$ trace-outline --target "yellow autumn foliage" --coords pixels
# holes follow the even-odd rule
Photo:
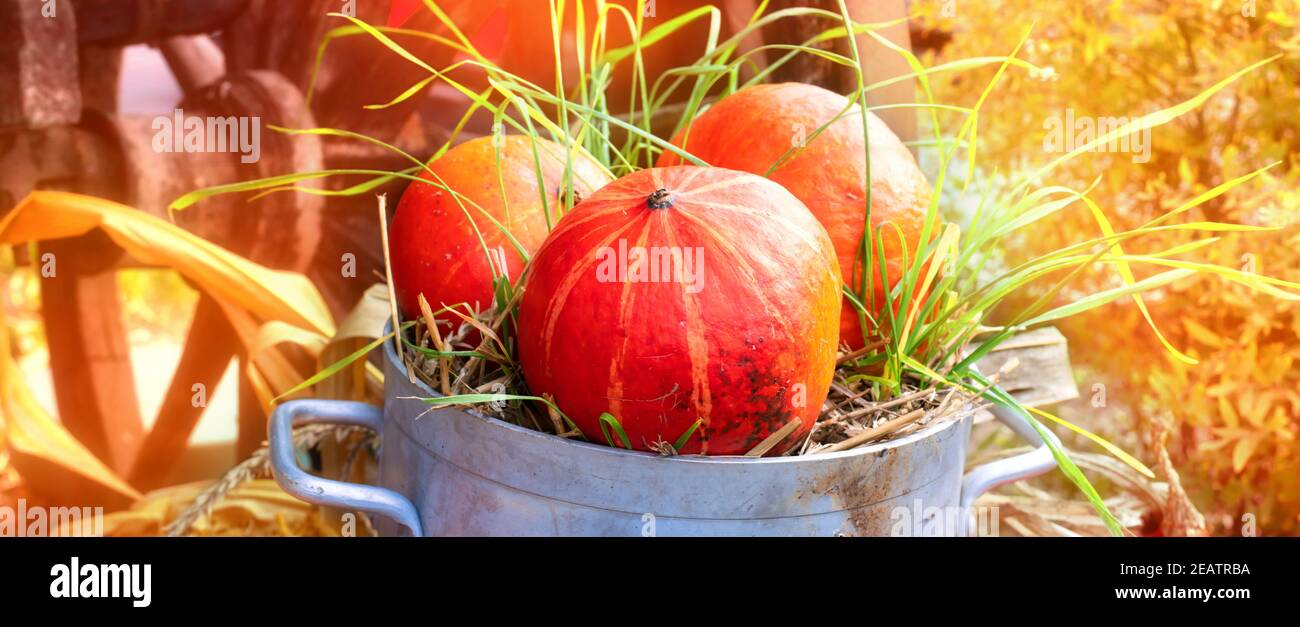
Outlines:
[[[1300,100],[1300,1],[1190,0],[1148,2],[993,0],[985,2],[917,3],[921,27],[953,34],[934,62],[1002,52],[1032,23],[1033,31],[1022,57],[1046,71],[1008,74],[986,102],[980,120],[980,169],[1016,172],[1051,159],[1043,133],[1063,119],[1136,118],[1192,96],[1238,68],[1275,55],[1282,57],[1230,86],[1193,113],[1153,130],[1145,159],[1135,150],[1092,153],[1057,170],[1049,182],[1084,189],[1097,182],[1088,196],[1106,211],[1117,230],[1132,228],[1225,181],[1279,161],[1269,172],[1187,214],[1186,220],[1208,220],[1274,227],[1269,233],[1222,233],[1216,242],[1196,252],[1202,260],[1294,282],[1300,281],[1300,131],[1295,116]],[[1132,301],[1062,321],[1075,361],[1109,391],[1108,406],[1123,408],[1124,421],[1102,425],[1101,411],[1068,417],[1114,438],[1147,433],[1158,422],[1170,429],[1169,452],[1188,492],[1217,534],[1235,534],[1245,527],[1261,533],[1296,534],[1300,528],[1300,306],[1205,276],[1155,291],[1146,298],[1154,322],[1172,346],[1199,364],[1173,358],[1150,329]],[[1081,205],[1011,244],[1010,257],[1031,257],[1099,234],[1094,218]],[[938,102],[972,105],[972,86],[985,84],[989,71],[932,80]],[[1168,231],[1144,236],[1142,244],[1158,250],[1192,242],[1188,232]],[[1075,284],[1083,292],[1116,286],[1121,277],[1098,271]]]

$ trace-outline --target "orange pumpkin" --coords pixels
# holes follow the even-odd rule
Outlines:
[[[499,153],[489,136],[459,144],[429,164],[429,170],[419,175],[425,182],[411,182],[399,202],[390,230],[391,260],[396,297],[403,314],[408,320],[420,315],[417,298],[421,292],[436,311],[442,305],[466,303],[481,310],[492,304],[494,272],[517,280],[525,262],[505,232],[493,223],[493,219],[506,229],[528,254],[535,252],[548,234],[547,209],[552,224],[559,221],[565,195],[566,149],[552,142],[537,138],[535,146],[526,136],[503,136]],[[572,184],[578,197],[586,197],[610,180],[601,167],[584,151],[578,150],[573,160]],[[442,314],[441,320],[459,320],[450,314]],[[538,167],[544,188],[539,190]]]
[[[850,104],[845,97],[817,86],[795,83],[754,85],[714,103],[672,142],[711,165],[765,175],[793,148],[798,148],[768,176],[804,202],[831,235],[845,281],[863,274],[857,255],[865,224],[867,166],[862,119],[856,108],[812,138],[817,129],[839,116]],[[904,249],[897,236],[900,230],[907,244],[906,257],[909,264],[914,260],[932,189],[907,148],[877,116],[868,112],[871,182],[871,223],[873,232],[890,223],[883,232],[886,270],[892,288],[904,275]],[[840,340],[852,349],[865,345],[856,310],[846,303],[842,315]],[[877,267],[871,267],[875,304],[868,310],[879,321],[887,295]],[[657,165],[673,165],[683,162],[677,154],[665,150]],[[931,238],[937,237],[941,225],[932,225]]]
[[[721,455],[743,454],[792,421],[798,424],[771,452],[779,454],[798,444],[813,426],[829,389],[835,363],[841,280],[830,238],[801,202],[777,184],[754,175],[716,168],[675,167],[635,171],[595,193],[561,221],[530,264],[518,319],[518,354],[522,371],[533,393],[552,395],[560,408],[593,440],[602,437],[601,414],[609,412],[624,430],[632,448],[646,450],[691,434],[681,452]]]
[[[475,0],[448,5],[445,10],[479,53],[505,70],[548,91],[554,91],[556,80],[556,55],[551,26],[551,3],[544,0]],[[706,16],[695,19],[663,39],[643,49],[642,58],[649,85],[667,69],[694,64],[705,52],[710,20]],[[572,93],[579,80],[576,2],[569,2],[560,18],[559,58],[566,92]],[[606,20],[606,50],[610,51],[630,45],[633,39],[624,11],[635,20],[637,0],[611,0]],[[656,0],[645,8],[655,13],[644,17],[643,35],[656,26],[709,3],[700,0]],[[607,93],[608,106],[615,111],[625,110],[631,101],[633,59],[629,57],[619,62]],[[403,24],[415,15],[417,20],[406,26],[427,27],[444,36],[450,34],[418,1],[394,4],[389,25]],[[595,4],[589,2],[584,5],[585,45],[589,51],[597,22]],[[475,86],[486,86],[481,77],[465,77],[461,79]],[[591,72],[589,52],[584,52],[582,67]]]

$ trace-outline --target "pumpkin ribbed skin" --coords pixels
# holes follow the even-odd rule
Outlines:
[[[699,419],[703,422],[681,452],[717,455],[743,454],[795,419],[800,425],[772,451],[779,454],[798,443],[814,424],[830,385],[835,362],[841,279],[831,243],[824,229],[795,197],[775,183],[749,174],[715,168],[677,167],[636,171],[599,190],[561,221],[529,266],[518,319],[518,356],[526,380],[534,394],[549,394],[588,437],[601,442],[600,414],[610,412],[625,430],[633,448],[646,450],[659,441],[673,443]],[[638,258],[659,260],[653,264],[638,263]],[[672,267],[696,271],[674,273]]]
[[[464,210],[451,193],[431,184],[412,182],[401,197],[390,229],[391,263],[398,304],[407,320],[420,315],[417,297],[422,292],[433,308],[464,303],[484,309],[492,304],[492,266],[474,227],[498,260],[502,260],[512,281],[517,280],[525,263],[507,236],[485,216],[484,211],[505,226],[527,252],[534,253],[547,236],[547,225],[532,142],[525,136],[512,135],[501,137],[500,168],[490,136],[474,139],[452,148],[428,166],[438,178],[423,170],[419,177],[431,181],[441,180],[445,186],[477,204],[483,213],[466,201]],[[553,223],[558,221],[564,195],[566,150],[553,142],[537,138],[537,153]],[[579,197],[585,197],[611,180],[590,156],[580,150],[575,156],[572,182]],[[459,320],[450,314],[442,314],[440,320]]]
[[[813,85],[789,83],[756,85],[735,93],[712,105],[672,142],[713,166],[765,175],[801,138],[807,143],[769,176],[803,202],[827,230],[833,242],[844,278],[852,278],[865,221],[866,167],[863,126],[856,109],[829,126],[813,139],[812,133],[850,106],[846,97]],[[914,258],[932,190],[909,150],[877,116],[868,112],[873,231],[890,222],[898,227],[906,241],[908,263]],[[898,282],[905,272],[903,248],[893,227],[886,227],[884,242],[886,267],[891,287]],[[856,350],[865,344],[856,311],[846,303],[841,319],[841,341]],[[887,293],[876,268],[871,268],[876,301],[872,314],[879,321]],[[660,166],[681,164],[681,158],[666,150],[658,161]],[[940,232],[938,225],[932,231],[932,239]]]

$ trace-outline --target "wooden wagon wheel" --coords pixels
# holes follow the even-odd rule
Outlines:
[[[98,261],[95,272],[53,287],[50,314],[70,319],[53,322],[86,331],[50,342],[52,370],[82,373],[77,382],[56,382],[61,415],[75,416],[64,424],[92,450],[141,490],[162,486],[204,410],[192,404],[193,386],[215,387],[232,356],[241,360],[237,457],[245,457],[260,445],[266,435],[263,411],[242,373],[248,355],[236,355],[239,343],[217,302],[201,294],[185,343],[185,348],[150,433],[144,434],[138,413],[127,346],[121,323],[113,273]],[[333,0],[288,3],[257,0],[226,0],[211,7],[208,19],[190,18],[194,33],[171,34],[157,43],[186,94],[179,106],[188,115],[261,117],[263,123],[289,128],[311,128],[321,125],[364,129],[378,137],[401,125],[410,112],[401,108],[361,120],[330,118],[328,111],[362,111],[361,107],[338,107],[339,94],[355,94],[355,90],[336,87],[313,106],[327,120],[319,124],[303,100],[318,43],[330,22],[326,14],[339,8]],[[271,267],[304,272],[321,288],[336,315],[347,310],[373,281],[367,279],[380,265],[373,238],[358,237],[358,226],[345,218],[361,213],[362,234],[374,223],[370,211],[358,212],[351,198],[327,205],[321,196],[295,194],[276,196],[249,206],[242,197],[214,197],[178,215],[180,225],[245,257]],[[350,151],[348,146],[335,145],[337,157],[327,159],[319,138],[262,132],[262,158],[254,167],[214,155],[173,155],[161,163],[149,145],[148,120],[93,114],[84,123],[126,157],[126,170],[106,178],[125,183],[116,189],[83,189],[162,216],[168,202],[195,188],[286,173],[345,167],[398,169],[390,155]],[[346,48],[356,42],[343,42],[343,53],[331,56],[335,75],[360,76],[395,87],[416,80],[409,70],[383,72]],[[161,24],[177,22],[141,15],[131,27],[133,39],[144,38]],[[341,251],[355,255],[356,271],[344,278],[340,270]],[[219,21],[220,49],[204,34]],[[78,286],[69,297],[58,298],[69,282]],[[101,100],[99,110],[111,113],[114,102]],[[116,86],[100,73],[96,85]],[[92,302],[108,305],[107,312],[88,306]],[[85,243],[76,243],[75,253],[84,256]],[[149,0],[156,12],[167,4]],[[361,10],[373,11],[376,3],[366,3]],[[91,397],[77,391],[96,390]],[[376,22],[383,17],[362,15]]]
[[[300,194],[247,203],[243,197],[213,198],[179,214],[177,223],[244,257],[273,268],[304,272],[308,270],[320,241],[323,201],[317,196]],[[221,309],[212,298],[201,296],[186,339],[185,349],[153,427],[137,455],[127,480],[138,487],[164,485],[173,452],[182,449],[204,408],[192,406],[193,386],[199,383],[212,390],[240,344]],[[321,169],[319,140],[313,136],[295,137],[269,132],[262,134],[261,160],[249,166],[234,159],[173,159],[173,177],[141,172],[127,178],[140,183],[130,196],[137,207],[147,207],[152,202],[166,203],[193,189],[196,182],[206,185]],[[272,72],[254,71],[231,74],[186,96],[180,106],[187,114],[262,118],[263,123],[293,128],[310,128],[315,125],[297,90],[282,77]],[[241,353],[238,455],[242,458],[258,447],[264,438],[265,426],[263,412],[242,373],[248,356]],[[128,131],[121,133],[128,153],[142,155],[132,163],[151,163],[139,140],[149,135]]]
[[[37,4],[3,0],[6,34],[12,29],[16,42],[5,49],[18,71],[0,77],[15,84],[0,99],[0,163],[6,166],[0,185],[4,211],[33,189],[62,189],[116,200],[156,216],[165,216],[168,202],[198,187],[321,168],[319,139],[262,133],[259,162],[244,165],[235,153],[158,153],[152,147],[151,119],[115,114],[122,45],[152,41],[162,49],[187,93],[179,106],[187,115],[257,117],[265,124],[305,129],[316,125],[296,85],[273,71],[238,71],[223,75],[215,48],[191,36],[221,28],[243,9],[246,0],[220,0],[202,5],[164,0],[140,0],[129,4],[84,0],[59,8],[61,19],[45,19]],[[133,263],[100,231],[83,237],[41,243],[40,258],[52,253],[58,271],[40,282],[42,309],[60,420],[89,450],[142,491],[163,485],[205,407],[193,404],[194,385],[214,388],[240,343],[213,299],[201,294],[181,358],[150,432],[146,435],[139,409],[126,332],[122,323],[116,271]],[[320,197],[298,194],[250,203],[245,198],[217,197],[179,214],[179,225],[254,261],[279,269],[306,271],[320,241]],[[261,410],[246,389],[241,402],[239,454],[246,454],[264,439],[265,425]],[[58,96],[34,101],[27,94]],[[50,68],[73,68],[72,72],[50,72]]]
[[[394,61],[393,54],[368,35],[334,39],[324,56],[310,105],[316,125],[361,133],[397,145],[412,155],[428,154],[438,134],[402,134],[418,103],[410,102],[382,111],[365,110],[364,105],[373,104],[400,92],[422,78],[421,71],[412,64]],[[328,15],[345,9],[340,0],[248,0],[243,12],[220,35],[228,72],[269,71],[279,74],[304,95],[312,85],[317,52],[327,30],[348,24],[344,20]],[[321,236],[313,262],[306,268],[307,276],[316,284],[337,316],[349,310],[383,272],[373,193],[357,197],[327,197],[321,211]],[[401,157],[377,146],[346,138],[322,137],[322,165],[326,169],[400,170],[412,165]],[[356,17],[372,24],[384,24],[389,2],[356,2]],[[397,199],[406,185],[399,180],[373,191]],[[402,40],[419,54],[431,54],[435,45]],[[323,184],[335,190],[357,182],[334,177]],[[347,258],[355,271],[344,277],[339,270]]]
[[[191,403],[195,383],[214,388],[231,357],[240,357],[237,457],[242,459],[259,447],[265,436],[265,415],[244,374],[249,355],[237,352],[238,340],[216,301],[202,295],[186,339],[185,349],[153,427],[134,459],[128,480],[139,488],[164,486],[176,452],[183,449],[204,409]],[[213,198],[185,212],[177,222],[234,252],[269,267],[305,272],[310,269],[322,236],[322,197],[296,194],[264,199],[248,207],[243,198]],[[311,128],[317,126],[296,84],[275,71],[228,68],[227,74],[216,81],[189,89],[179,107],[187,114],[261,118],[264,131],[268,123],[287,128]],[[189,171],[180,176],[165,178],[139,173],[148,186],[132,196],[141,204],[154,200],[165,203],[199,186],[322,169],[320,140],[312,136],[290,136],[268,131],[261,133],[261,160],[249,166],[229,159],[222,165],[234,171]],[[201,54],[175,54],[178,42],[169,42],[173,51],[167,58],[178,77],[211,74],[212,59],[203,59]],[[179,167],[213,168],[214,164],[177,159]],[[147,148],[136,143],[127,150],[141,155]],[[120,137],[139,139],[144,134],[125,132]]]

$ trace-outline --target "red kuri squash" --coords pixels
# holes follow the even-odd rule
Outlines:
[[[411,182],[399,202],[390,230],[392,271],[397,300],[405,318],[420,316],[417,297],[422,293],[433,308],[464,303],[482,310],[492,304],[494,269],[516,281],[525,263],[511,241],[493,221],[506,228],[525,251],[532,255],[546,238],[548,227],[546,211],[550,211],[552,224],[559,221],[565,195],[566,150],[557,144],[537,138],[535,154],[533,142],[524,136],[503,135],[499,152],[489,137],[476,138],[450,149],[419,175],[429,183]],[[579,150],[574,154],[572,184],[578,197],[585,197],[611,180],[587,152]],[[458,320],[453,315],[443,313],[440,320]]]
[[[766,175],[784,156],[788,159],[769,175],[807,205],[832,237],[844,279],[863,276],[856,258],[865,223],[867,158],[861,114],[854,109],[813,138],[815,131],[847,110],[850,102],[843,96],[816,86],[797,83],[754,85],[720,100],[699,116],[673,143],[713,166]],[[869,121],[872,224],[873,232],[889,222],[898,227],[907,243],[906,256],[909,265],[915,257],[930,198],[930,187],[909,150],[877,116],[868,112]],[[891,287],[896,284],[905,273],[903,247],[893,227],[884,228],[885,263]],[[863,347],[864,339],[855,309],[846,303],[843,309],[840,340],[852,348]],[[878,321],[886,299],[886,287],[880,283],[878,267],[872,267],[875,306],[869,311]],[[682,163],[680,156],[666,150],[659,161],[660,166]],[[931,231],[931,239],[937,238],[941,226],[936,222]]]
[[[700,421],[681,452],[720,455],[743,454],[790,423],[798,424],[771,452],[781,453],[795,445],[812,428],[829,388],[834,369],[841,280],[831,240],[802,203],[782,187],[761,177],[717,168],[677,167],[637,171],[594,193],[560,222],[533,260],[525,280],[518,327],[520,366],[533,393],[550,395],[590,438],[601,439],[601,414],[609,412],[624,429],[632,448],[646,450],[661,442],[674,443]]]

